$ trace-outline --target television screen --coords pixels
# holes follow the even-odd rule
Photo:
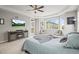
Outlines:
[[[21,20],[12,19],[12,26],[25,26],[25,21]]]
[[[74,24],[75,23],[74,19],[76,18],[74,17],[68,17],[67,20],[67,24]]]

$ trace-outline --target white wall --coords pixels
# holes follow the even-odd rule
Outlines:
[[[64,31],[63,30],[64,34],[66,34],[70,32],[76,31],[77,27],[76,29],[76,25],[75,28],[73,24],[67,24],[67,17],[75,17],[76,19],[77,15],[77,11],[70,11],[72,12],[68,12],[60,17],[64,18],[65,22]]]
[[[15,13],[4,10],[0,9],[0,18],[4,18],[5,23],[3,24],[5,25],[0,25],[0,42],[7,41],[7,32],[10,30],[14,30],[21,29],[25,30],[26,28],[27,30],[31,27],[29,27],[30,22],[29,24],[30,20],[29,22],[29,17]],[[18,19],[24,19],[22,20],[26,21],[25,27],[15,29],[17,28],[13,27],[12,28],[11,19],[14,17],[17,16],[20,18]]]
[[[70,32],[72,32],[76,30],[77,29],[75,25],[75,28],[73,24],[68,25],[67,22],[67,17],[75,17],[76,19],[77,15],[77,11],[71,11],[69,12],[68,12],[60,16],[57,16],[64,19],[65,21],[64,30],[63,31],[64,35]],[[58,30],[51,30],[43,29],[47,31],[45,32],[51,34],[52,32],[52,35],[54,31],[55,32]],[[46,20],[49,21],[47,20],[51,18],[46,18],[48,19],[39,19],[39,22],[42,22]],[[41,24],[38,26],[41,27]],[[41,30],[40,27],[39,29]],[[45,28],[44,26],[43,28]]]
[[[79,9],[78,7],[77,14],[77,32],[79,32]]]

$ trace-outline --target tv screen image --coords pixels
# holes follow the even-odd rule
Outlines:
[[[75,23],[74,19],[76,18],[74,17],[67,17],[67,24],[74,24]]]
[[[12,26],[25,26],[25,21],[21,20],[12,19]]]

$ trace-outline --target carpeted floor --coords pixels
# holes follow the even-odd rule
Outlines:
[[[0,46],[0,54],[24,54],[23,50],[22,52],[21,50],[23,43],[25,40],[26,39],[18,39],[20,40],[10,41],[12,42],[1,43]]]

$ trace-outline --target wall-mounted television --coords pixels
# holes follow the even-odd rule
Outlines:
[[[25,21],[17,19],[12,19],[12,26],[25,26]]]
[[[75,17],[67,17],[67,24],[75,24],[75,20],[74,22]]]

